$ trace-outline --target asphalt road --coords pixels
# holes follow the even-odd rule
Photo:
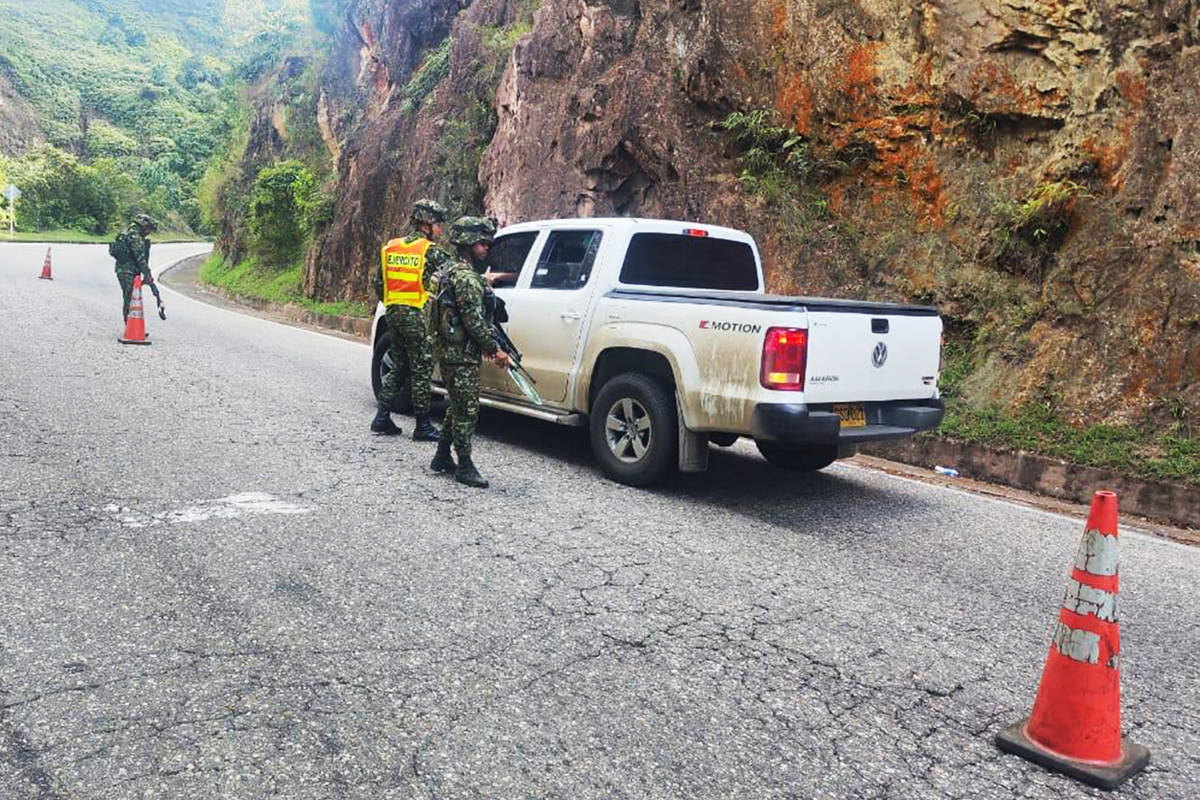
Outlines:
[[[485,413],[477,459],[495,488],[479,493],[427,472],[430,446],[371,437],[367,347],[168,296],[168,322],[149,319],[153,347],[122,348],[119,291],[103,247],[55,246],[55,281],[37,281],[45,247],[0,246],[0,799],[101,798],[1033,798],[1061,800],[1102,795],[995,750],[991,736],[1029,711],[1083,522],[846,465],[807,478],[774,471],[746,446],[715,454],[711,471],[650,492],[622,488],[600,478],[581,432]],[[1128,734],[1153,750],[1153,765],[1118,796],[1191,800],[1200,795],[1200,551],[1125,530],[1122,562],[1123,676]],[[156,265],[197,252],[187,245],[155,247]]]

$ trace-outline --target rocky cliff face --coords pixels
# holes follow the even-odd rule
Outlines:
[[[44,139],[36,114],[21,95],[17,93],[3,72],[3,64],[0,62],[0,156],[19,156],[35,145],[41,143]]]
[[[339,208],[310,255],[306,281],[313,293],[329,297],[364,296],[378,243],[401,227],[413,199],[430,193],[463,210],[485,209],[505,221],[557,216],[630,215],[675,217],[747,228],[759,236],[775,290],[937,302],[975,357],[967,388],[980,399],[1045,399],[1079,419],[1118,421],[1139,415],[1167,398],[1200,412],[1200,5],[1190,0],[939,0],[549,0],[533,5],[512,0],[362,0],[350,5],[326,76],[320,124],[340,162]],[[804,168],[755,176],[746,141],[718,127],[730,113],[768,109],[797,136],[787,146],[804,153]]]

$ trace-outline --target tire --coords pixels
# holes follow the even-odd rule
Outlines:
[[[814,472],[824,469],[834,463],[838,456],[838,447],[815,445],[805,447],[791,447],[770,442],[756,442],[756,446],[767,461],[774,467],[796,472]]]
[[[609,380],[601,389],[593,406],[590,424],[590,434],[592,449],[605,474],[615,482],[643,488],[661,481],[678,471],[678,425],[675,399],[672,390],[659,380],[639,373],[624,373]]]
[[[388,330],[380,335],[374,351],[372,363],[372,386],[375,397],[377,401],[382,391],[384,379],[392,368],[389,351],[391,346],[392,334]],[[412,415],[411,376],[405,375],[397,394],[393,399],[391,406],[391,412],[407,415]]]
[[[734,446],[740,438],[737,434],[729,433],[708,433],[710,443],[718,447],[727,448]]]

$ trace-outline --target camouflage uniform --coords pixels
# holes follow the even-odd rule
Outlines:
[[[397,379],[407,368],[412,378],[411,389],[414,415],[429,414],[432,401],[431,384],[434,360],[426,310],[400,305],[386,306],[385,312],[388,328],[392,335],[390,353],[394,367],[385,380],[378,398],[379,409],[389,409],[400,388]],[[426,252],[426,264],[423,281],[426,290],[430,290],[432,277],[453,261],[451,255],[435,244]],[[382,302],[384,295],[382,270],[374,283],[378,299]],[[419,231],[411,230],[405,238],[406,244],[425,238]]]
[[[146,224],[141,217],[117,237],[116,243],[119,253],[115,270],[123,295],[123,317],[127,320],[129,312],[135,278],[140,274],[143,278],[143,283],[151,282],[152,278],[148,265],[151,244],[148,236],[141,231]],[[147,227],[153,227],[152,223]]]
[[[470,462],[473,437],[479,415],[480,370],[483,356],[492,357],[499,351],[486,301],[491,291],[485,280],[467,261],[458,260],[440,274],[437,283],[439,297],[435,327],[435,349],[443,382],[448,392],[450,403],[442,429],[440,447],[452,442],[460,462]]]

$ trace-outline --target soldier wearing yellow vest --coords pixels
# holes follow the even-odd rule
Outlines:
[[[411,396],[416,425],[413,436],[414,441],[437,442],[440,433],[430,420],[433,357],[425,311],[431,277],[453,259],[436,244],[447,215],[446,208],[431,200],[420,200],[415,204],[411,219],[412,229],[407,237],[388,242],[381,250],[381,269],[375,281],[376,294],[384,306],[391,342],[390,355],[393,366],[384,383],[378,399],[378,410],[370,429],[377,434],[395,436],[403,433],[390,418],[391,407],[407,376],[411,376]]]

